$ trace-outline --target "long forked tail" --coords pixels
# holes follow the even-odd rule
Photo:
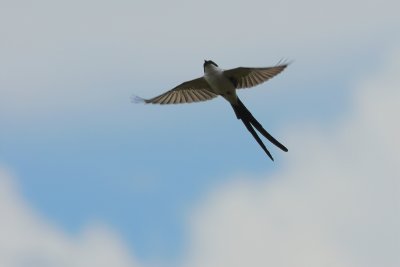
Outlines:
[[[250,112],[238,98],[238,103],[234,105],[232,103],[232,107],[238,119],[242,120],[242,121],[248,130],[253,136],[257,142],[262,148],[267,155],[272,159],[270,160],[274,160],[271,154],[265,146],[255,131],[253,127],[254,127],[266,138],[277,147],[286,152],[288,151],[288,149],[278,141],[265,130],[262,126],[253,116]]]

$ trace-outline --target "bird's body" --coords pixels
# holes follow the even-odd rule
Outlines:
[[[254,129],[255,128],[265,137],[271,142],[282,150],[286,152],[287,148],[270,135],[253,116],[240,100],[236,93],[237,89],[252,87],[264,82],[278,74],[286,68],[288,64],[279,64],[273,67],[261,68],[247,68],[243,67],[227,70],[220,69],[217,64],[210,60],[205,60],[203,65],[204,71],[204,76],[196,79],[185,82],[166,92],[156,97],[149,99],[143,99],[139,97],[134,98],[134,102],[141,102],[157,104],[171,104],[196,102],[209,100],[214,98],[219,95],[225,98],[231,105],[238,119],[242,120],[245,126],[268,156],[273,160],[274,159],[257,134]]]
[[[210,86],[212,90],[215,94],[220,95],[226,99],[226,100],[232,104],[236,104],[237,102],[237,98],[236,89],[234,85],[223,73],[223,69],[220,68],[212,64],[208,64],[208,65],[204,67],[204,78]]]

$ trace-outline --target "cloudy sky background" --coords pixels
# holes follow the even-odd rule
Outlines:
[[[185,1],[13,1],[1,0],[0,6],[0,265],[5,267],[28,266],[230,266],[389,266],[400,266],[400,230],[400,125],[398,121],[400,93],[400,26],[398,1],[338,1],[327,3],[319,1],[248,1],[242,3],[204,0],[193,3]],[[221,99],[199,104],[171,106],[132,105],[128,99],[133,93],[145,97],[157,95],[181,82],[201,75],[203,59],[212,59],[224,68],[272,65],[282,59],[295,60],[288,69],[271,81],[256,88],[239,92],[241,99],[265,127],[290,149],[284,153],[270,146],[276,161],[271,163],[234,115],[228,104]]]

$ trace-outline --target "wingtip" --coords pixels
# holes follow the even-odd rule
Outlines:
[[[294,61],[295,60],[291,60],[284,58],[280,60],[279,60],[276,65],[277,66],[286,66],[284,67],[291,65]]]
[[[136,104],[141,103],[145,103],[145,99],[142,98],[138,96],[134,95],[133,95],[129,98],[131,99],[131,103],[135,103]]]

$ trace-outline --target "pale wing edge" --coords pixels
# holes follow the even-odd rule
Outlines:
[[[135,103],[162,104],[173,104],[188,103],[205,101],[210,100],[218,96],[211,91],[208,84],[203,77],[189,81],[185,82],[166,92],[158,96],[149,99],[145,99],[137,96],[132,96],[131,101]]]
[[[237,90],[238,89],[250,88],[265,82],[282,72],[291,62],[287,62],[283,63],[279,63],[273,67],[255,68],[240,67],[234,69],[226,70],[225,73],[228,77],[234,84]]]
[[[172,90],[160,95],[150,99],[146,99],[136,96],[131,97],[133,103],[159,104],[176,104],[189,103],[207,101],[217,97],[217,95],[207,89],[192,89],[188,89]]]

